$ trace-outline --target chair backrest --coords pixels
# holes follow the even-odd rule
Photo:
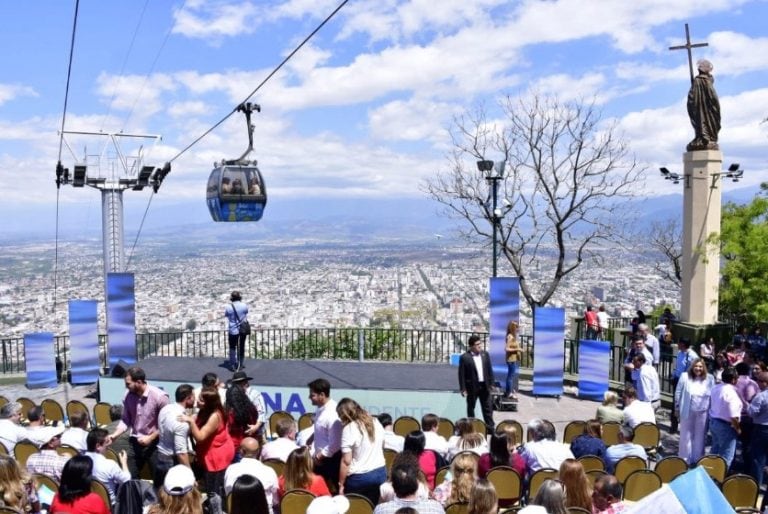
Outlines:
[[[106,448],[103,454],[105,456],[104,457],[117,463],[120,465],[120,461],[117,452],[111,448]]]
[[[96,425],[101,426],[105,426],[111,424],[111,419],[110,414],[111,404],[104,402],[100,402],[95,404],[93,410],[93,418]]]
[[[718,455],[709,454],[701,457],[696,464],[698,466],[702,466],[705,470],[718,484],[722,484],[726,476],[728,465],[724,458]]]
[[[4,406],[5,404],[9,403],[9,399],[6,397],[2,395],[0,395],[0,407]]]
[[[307,412],[300,416],[297,422],[299,432],[300,431],[306,429],[313,425],[313,413]]]
[[[272,459],[267,459],[263,461],[263,464],[273,469],[278,476],[283,475],[285,467],[285,463],[279,459],[274,458]]]
[[[757,502],[759,490],[757,482],[750,476],[742,474],[728,476],[722,483],[722,492],[728,502],[734,509],[741,508],[754,508]]]
[[[629,475],[635,470],[646,469],[646,460],[637,456],[627,456],[620,459],[616,464],[614,474],[619,482],[623,484]]]
[[[594,484],[597,478],[607,473],[603,470],[593,469],[594,470],[586,471],[585,473],[590,484],[590,486],[594,487]]]
[[[347,513],[350,514],[372,514],[375,508],[372,502],[366,497],[359,494],[351,493],[344,496],[350,501],[350,507]]]
[[[95,479],[91,479],[91,491],[99,496],[105,503],[108,508],[111,508],[111,502],[108,489],[105,484]]]
[[[417,419],[410,416],[401,416],[394,421],[393,426],[393,430],[395,433],[404,437],[413,431],[421,430],[420,422]]]
[[[7,448],[3,445],[5,444],[0,443],[0,455],[9,455]]]
[[[450,466],[443,466],[436,472],[435,479],[435,484],[436,486],[441,484],[445,481],[449,471],[450,471]]]
[[[13,452],[14,456],[20,467],[25,468],[28,458],[32,455],[39,452],[38,447],[34,444],[30,442],[26,441],[19,441],[15,446]]]
[[[70,419],[75,412],[85,412],[88,416],[90,421],[90,415],[88,407],[81,401],[77,400],[70,400],[66,405],[65,409],[67,417]]]
[[[56,422],[63,422],[65,417],[64,409],[57,401],[53,399],[48,398],[41,401],[41,406],[45,415],[46,421]]]
[[[31,474],[39,486],[44,486],[54,492],[58,492],[59,486],[59,482],[50,476],[38,473]]]
[[[27,414],[30,409],[36,406],[36,403],[32,400],[26,397],[20,397],[16,399],[16,402],[20,404],[22,409],[21,410],[21,416],[23,419],[27,419]]]
[[[77,455],[80,453],[78,449],[74,447],[67,445],[60,445],[56,450],[59,455],[67,456],[72,457]]]
[[[494,487],[497,493],[499,506],[504,507],[510,506],[518,502],[522,495],[522,480],[517,471],[508,466],[499,466],[491,469],[487,474],[486,478]]]
[[[620,423],[614,421],[610,421],[602,424],[602,439],[604,443],[608,446],[614,445],[619,443],[619,432],[621,427]]]
[[[668,483],[678,476],[684,473],[688,470],[687,462],[683,459],[677,456],[668,456],[657,462],[654,470],[660,477],[663,483]]]
[[[388,476],[395,458],[396,458],[399,452],[396,451],[390,448],[386,448],[383,450],[385,461],[385,465]]]
[[[624,482],[623,491],[623,499],[637,502],[638,501],[655,491],[661,488],[662,484],[661,478],[653,470],[647,469],[639,469],[629,474]]]
[[[474,431],[485,436],[487,433],[487,427],[486,423],[482,420],[477,418],[469,418],[472,425]]]
[[[293,416],[289,412],[283,411],[275,411],[270,415],[269,420],[269,431],[271,436],[276,436],[277,432],[277,424],[279,420],[286,419],[294,420]]]
[[[445,509],[445,514],[468,514],[468,502],[457,502],[447,506]]]
[[[510,425],[515,426],[518,436],[517,444],[522,444],[524,438],[526,434],[522,426],[518,421],[510,419],[502,421],[496,425],[496,432],[501,433],[506,425]]]
[[[586,472],[593,470],[605,471],[605,465],[603,459],[594,455],[585,455],[576,459],[581,463],[584,470]]]
[[[300,489],[293,489],[286,492],[283,496],[280,502],[280,512],[286,514],[304,514],[315,496],[314,494],[306,490]]]
[[[550,479],[559,479],[559,471],[552,468],[542,468],[532,474],[530,479],[528,493],[528,498],[531,499],[535,497],[539,489],[545,480]]]
[[[446,418],[440,418],[437,430],[438,434],[447,440],[454,435],[455,428],[454,424],[450,419]]]
[[[642,422],[634,427],[634,443],[643,446],[646,451],[654,450],[659,446],[660,440],[660,432],[658,427],[655,423],[647,422]]]
[[[569,444],[578,436],[583,434],[586,426],[586,421],[572,421],[566,425],[563,435],[563,443]]]

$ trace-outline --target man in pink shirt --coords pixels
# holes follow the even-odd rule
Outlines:
[[[123,416],[116,429],[110,436],[110,442],[115,439],[127,430],[131,430],[128,458],[128,465],[131,475],[135,479],[139,479],[139,474],[145,463],[149,462],[154,476],[156,465],[155,452],[157,447],[159,435],[158,420],[160,410],[170,402],[165,392],[154,386],[147,384],[145,371],[138,367],[131,367],[126,372],[124,379],[127,391],[123,401]]]
[[[722,382],[712,389],[709,412],[710,424],[710,431],[712,438],[711,453],[722,456],[730,467],[735,454],[737,438],[741,432],[740,423],[742,404],[740,397],[734,386],[737,377],[734,368],[726,368],[722,374]]]
[[[741,444],[743,459],[745,463],[751,461],[750,448],[751,437],[753,429],[753,421],[751,416],[749,415],[748,408],[752,400],[760,391],[757,382],[750,377],[751,371],[751,367],[748,362],[744,361],[737,364],[735,367],[738,377],[735,386],[737,392],[742,402],[742,408],[740,422],[741,433],[739,437]]]

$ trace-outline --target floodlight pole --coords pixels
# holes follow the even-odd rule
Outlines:
[[[499,215],[497,202],[498,196],[498,187],[499,181],[503,179],[505,165],[505,161],[495,162],[487,160],[482,160],[477,163],[478,169],[482,172],[486,172],[485,178],[488,182],[491,190],[492,200],[492,210],[490,220],[493,232],[492,239],[492,277],[497,277],[498,241],[498,226],[501,220],[501,216]]]

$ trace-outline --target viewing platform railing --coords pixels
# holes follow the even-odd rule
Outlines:
[[[292,329],[254,329],[247,342],[246,359],[313,359],[404,362],[445,364],[450,362],[451,355],[464,352],[471,332],[405,329],[361,328],[344,328]],[[180,331],[176,332],[141,333],[136,335],[138,360],[158,356],[226,359],[228,354],[228,334],[224,331]],[[0,375],[23,374],[25,370],[23,338],[0,338],[2,349]],[[625,380],[623,364],[626,342],[617,329],[609,334],[612,338],[609,365],[609,379],[622,384]],[[674,356],[671,348],[663,346],[658,370],[663,393],[671,394],[671,378],[674,367]],[[579,345],[577,339],[564,339],[564,354],[563,371],[567,377],[574,378],[578,373],[578,360]],[[55,336],[54,341],[58,372],[64,376],[69,367],[69,336]],[[522,335],[519,340],[522,347],[521,366],[524,370],[533,368],[533,338],[529,335]],[[99,335],[99,350],[102,369],[107,369],[106,334]],[[488,333],[477,333],[487,345]]]

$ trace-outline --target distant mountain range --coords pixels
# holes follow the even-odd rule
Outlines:
[[[185,237],[191,240],[214,242],[256,239],[263,242],[305,239],[309,241],[368,241],[386,239],[411,240],[435,240],[438,236],[453,239],[458,221],[446,217],[441,205],[427,198],[378,199],[374,198],[356,199],[322,197],[301,199],[270,197],[264,216],[258,223],[216,223],[211,220],[204,201],[175,202],[167,199],[161,193],[154,199],[142,229],[141,240]],[[34,212],[21,212],[0,204],[0,240],[7,242],[29,240],[53,240],[55,236],[55,206],[35,207]],[[97,199],[86,207],[66,205],[59,207],[59,240],[101,238],[101,222],[100,203]],[[682,216],[682,193],[633,200],[625,206],[638,208],[641,215],[639,222],[644,224]],[[128,192],[125,202],[125,226],[126,246],[132,244],[146,208],[146,196],[134,199]],[[747,203],[759,189],[751,187],[730,191],[724,195],[723,202]]]

